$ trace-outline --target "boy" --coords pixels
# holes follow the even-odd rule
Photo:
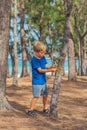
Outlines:
[[[36,114],[34,110],[35,105],[41,95],[43,96],[43,113],[48,113],[47,100],[48,102],[48,89],[46,83],[46,72],[55,72],[56,70],[56,65],[51,66],[51,67],[47,65],[47,63],[46,59],[44,55],[46,50],[46,47],[42,42],[38,41],[36,43],[35,41],[34,48],[34,55],[31,60],[32,72],[32,89],[33,97],[31,101],[30,108],[28,111],[28,115],[33,116],[37,115]]]

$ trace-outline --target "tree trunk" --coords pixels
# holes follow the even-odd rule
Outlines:
[[[50,115],[53,119],[54,117],[57,118],[58,116],[58,105],[59,97],[61,82],[62,75],[63,73],[62,72],[58,73],[57,71],[54,81],[53,88],[51,99],[50,106]],[[72,1],[68,1],[64,0],[64,2],[66,10],[66,18],[64,32],[64,34],[63,41],[64,39],[62,47],[60,54],[60,60],[59,67],[63,68],[64,67],[64,63],[65,57],[67,50],[69,38],[68,32],[67,29],[68,31],[68,26],[67,22],[69,17],[70,17],[72,9]]]
[[[79,36],[80,42],[80,48],[78,49],[80,49],[79,62],[79,74],[80,76],[84,75],[83,68],[83,58],[84,60],[83,53],[83,49],[84,39],[83,38]]]
[[[76,14],[77,12],[78,14],[78,9],[76,13],[75,11],[74,17],[75,23],[75,29],[77,33],[79,40],[80,44],[79,42],[80,46],[79,44],[79,53],[80,51],[79,58],[79,75],[84,75],[83,69],[83,65],[84,57],[83,53],[85,46],[84,41],[85,37],[87,34],[87,29],[86,26],[87,22],[86,18],[87,19],[85,14],[84,21],[84,28],[85,28],[83,33],[82,35],[82,30],[79,24],[80,22],[80,17],[79,20]],[[84,1],[81,2],[84,3]],[[82,15],[81,18],[82,20]]]
[[[79,46],[78,54],[78,58],[79,62],[78,71],[77,73],[80,77],[81,75],[81,56],[80,49],[81,49],[80,45],[80,41],[78,39],[78,48]]]
[[[67,30],[66,34],[67,32],[67,36],[68,50],[68,66],[69,64],[68,69],[68,80],[72,81],[76,81],[76,71],[75,58],[74,45],[72,34],[72,30],[71,19],[71,12],[70,15],[67,16],[67,20],[66,23],[67,27],[66,32]]]
[[[68,48],[68,65],[69,63],[68,67],[69,65],[68,69],[69,67],[68,72],[69,70],[68,75],[68,80],[71,81],[76,81],[76,72],[75,59],[74,48],[74,44],[72,40],[73,39],[69,39]]]
[[[58,99],[60,90],[61,80],[61,74],[57,74],[59,73],[57,71],[56,76],[54,80],[53,88],[51,101],[50,108],[50,116],[54,118],[57,117],[58,117]]]
[[[26,60],[27,62],[26,48],[26,38],[24,28],[24,0],[22,0],[20,5],[21,9],[20,15],[21,19],[21,24],[20,22],[21,28],[21,38],[22,52],[22,72],[21,77],[27,76],[28,74]]]
[[[8,102],[6,98],[6,84],[7,68],[8,52],[8,47],[9,37],[10,21],[10,12],[11,4],[11,0],[3,0],[1,1],[0,2],[0,110],[7,109],[12,109],[12,108]]]
[[[18,62],[17,49],[17,30],[16,25],[17,27],[17,20],[16,22],[17,16],[17,0],[14,0],[14,67],[13,80],[13,86],[17,86],[18,84]]]

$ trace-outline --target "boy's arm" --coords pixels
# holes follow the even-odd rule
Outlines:
[[[51,72],[55,72],[57,68],[55,67],[57,66],[53,67],[55,66],[50,66],[46,65],[46,69],[37,68],[37,71],[41,73]]]
[[[53,68],[57,68],[57,66],[55,64],[51,66],[50,67],[47,63],[46,65],[47,70],[48,69]]]

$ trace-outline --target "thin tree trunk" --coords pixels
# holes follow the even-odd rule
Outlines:
[[[79,49],[80,53],[79,58],[80,59],[79,63],[80,61],[79,70],[79,75],[83,75],[83,65],[82,67],[83,63],[83,58],[84,60],[83,53],[84,43],[84,39],[87,34],[87,28],[82,36],[82,34],[81,34],[77,20],[76,14],[74,17],[75,23],[75,29],[77,33],[79,39],[80,45],[79,47],[80,51]]]
[[[17,29],[16,27],[17,25],[17,20],[16,22],[17,16],[17,0],[14,0],[14,64],[15,62],[14,67],[13,81],[13,86],[17,86],[18,84],[18,62],[17,49],[17,31],[16,33]]]
[[[28,74],[26,60],[27,62],[26,48],[26,38],[24,28],[24,18],[25,20],[24,15],[24,0],[21,0],[20,4],[21,12],[20,11],[21,24],[20,23],[21,27],[21,38],[22,52],[22,72],[21,77],[27,76]]]

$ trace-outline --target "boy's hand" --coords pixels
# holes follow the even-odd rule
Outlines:
[[[55,72],[57,70],[57,66],[55,64],[51,66],[52,72]]]
[[[58,73],[63,72],[63,68],[55,66],[51,68],[51,69],[52,72],[56,72],[57,70]]]
[[[50,67],[52,68],[57,68],[56,64],[55,64]]]

